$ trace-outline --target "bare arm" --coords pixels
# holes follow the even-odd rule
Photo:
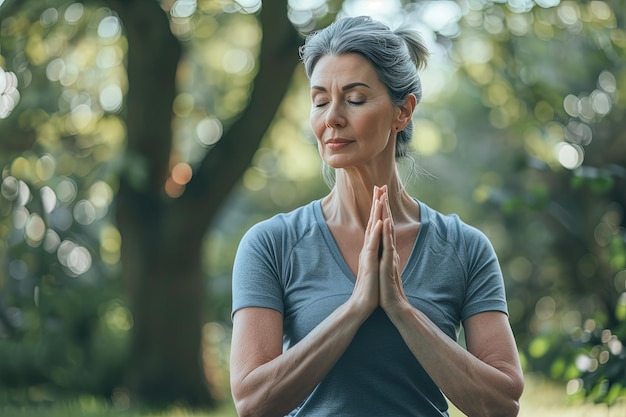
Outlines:
[[[378,305],[378,247],[383,225],[380,220],[382,204],[372,204],[371,220],[366,229],[366,238],[359,260],[359,271],[351,298],[338,308],[297,344],[282,353],[283,329],[282,315],[274,310],[263,308],[243,308],[234,314],[231,353],[231,390],[239,416],[283,416],[299,405],[313,390],[333,366],[349,345],[361,325]]]
[[[439,388],[460,410],[470,417],[516,417],[519,410],[519,399],[523,390],[523,377],[514,338],[506,315],[501,312],[483,312],[470,317],[464,323],[468,350],[464,349],[442,331],[424,314],[409,303],[404,293],[399,271],[392,217],[388,207],[383,213],[384,226],[382,235],[384,249],[380,265],[380,304],[401,335],[410,350]]]
[[[366,317],[352,312],[350,306],[347,304],[340,307],[328,317],[301,341],[290,349],[282,353],[282,315],[275,310],[260,308],[246,308],[236,312],[234,318],[231,357],[231,389],[239,416],[283,416],[298,406],[313,390],[333,366],[352,340],[358,329]]]
[[[401,334],[407,345],[429,375],[450,401],[469,417],[510,416],[517,416],[519,409],[519,399],[523,390],[523,377],[514,340],[506,314],[499,312],[485,312],[470,317],[464,324],[468,349],[467,351],[445,334],[422,313],[408,304],[388,315]]]

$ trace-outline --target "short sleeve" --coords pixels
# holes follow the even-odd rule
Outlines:
[[[467,251],[468,279],[466,293],[460,318],[464,320],[475,314],[487,311],[500,311],[508,315],[504,284],[501,269],[494,249],[487,237],[477,229],[466,225],[464,234]]]
[[[234,260],[232,282],[232,317],[237,310],[247,307],[258,307],[271,308],[284,314],[283,291],[280,281],[280,261],[282,252],[277,239],[272,234],[267,220],[254,226],[245,234],[240,243]]]

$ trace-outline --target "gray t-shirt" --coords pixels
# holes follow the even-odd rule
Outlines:
[[[296,344],[339,306],[347,301],[353,290],[355,278],[341,254],[324,218],[320,199],[288,213],[277,215],[252,227],[244,236],[238,249],[233,268],[233,312],[246,307],[262,307],[276,310],[283,314],[284,351]],[[332,369],[309,396],[290,416],[322,417],[333,416],[417,416],[448,416],[446,399],[412,354],[399,334],[382,309],[377,308],[362,326],[345,352]],[[443,215],[420,202],[421,227],[409,259],[402,274],[404,290],[412,305],[424,313],[449,337],[456,341],[461,322],[474,314],[487,311],[507,312],[502,274],[493,248],[483,233],[464,223],[455,215]]]

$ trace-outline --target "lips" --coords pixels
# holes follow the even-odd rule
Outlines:
[[[334,139],[330,139],[325,142],[326,145],[329,149],[334,150],[339,150],[352,143],[352,141],[345,139],[338,138]]]

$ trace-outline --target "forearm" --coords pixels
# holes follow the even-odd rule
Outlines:
[[[348,302],[337,309],[296,345],[269,361],[256,367],[247,374],[238,379],[233,389],[233,396],[240,416],[283,416],[295,408],[308,396],[334,365],[349,345],[361,325],[367,317],[367,313],[357,312],[352,303]]]
[[[423,313],[408,304],[388,315],[397,328],[408,347],[435,383],[452,403],[469,417],[507,416],[516,416],[519,408],[518,400],[524,387],[516,363],[497,363],[489,364],[467,351],[443,332],[427,317]]]

